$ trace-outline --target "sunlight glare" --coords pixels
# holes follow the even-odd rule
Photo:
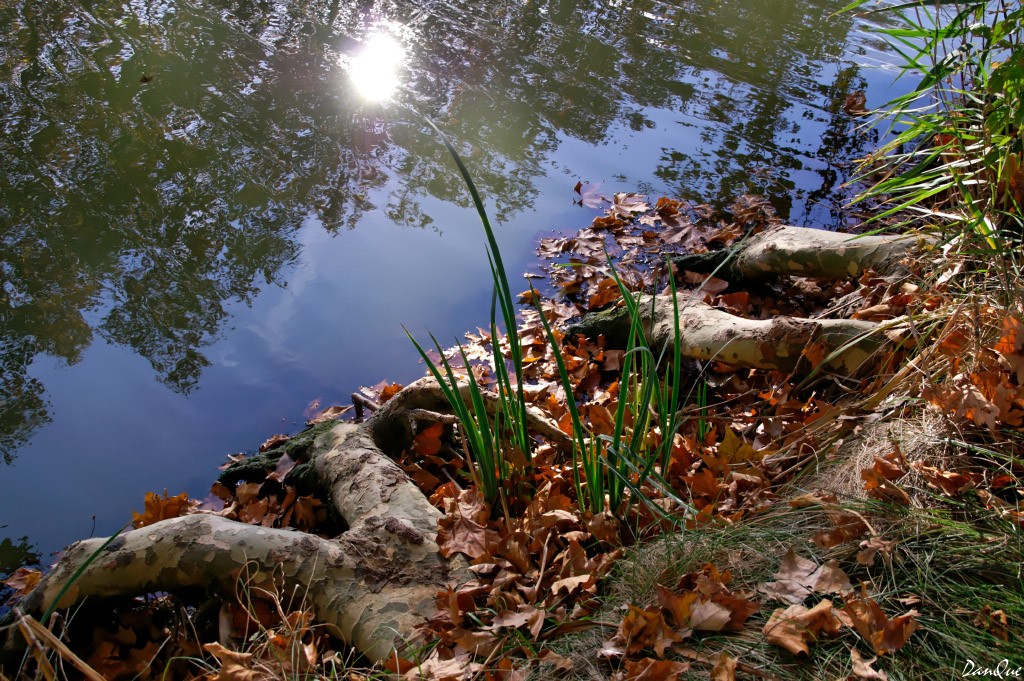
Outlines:
[[[370,37],[360,53],[353,58],[349,67],[349,73],[356,90],[363,98],[375,102],[384,102],[390,99],[399,85],[399,70],[405,58],[405,50],[395,38],[385,33],[379,33]]]

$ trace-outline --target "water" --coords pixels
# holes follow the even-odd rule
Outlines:
[[[576,180],[603,181],[603,192],[640,190],[724,206],[742,192],[765,193],[790,224],[840,228],[844,162],[871,142],[855,135],[841,106],[846,93],[867,87],[869,107],[885,100],[894,76],[875,42],[850,16],[832,16],[845,2],[792,0],[399,2],[67,2],[63,0],[0,0],[0,372],[0,564],[5,567],[34,551],[46,556],[74,539],[116,531],[151,489],[204,496],[226,453],[253,448],[268,435],[298,429],[309,401],[346,402],[351,391],[385,378],[406,382],[423,372],[401,327],[447,340],[486,321],[489,275],[479,228],[464,186],[422,116],[435,120],[457,144],[499,225],[499,242],[512,273],[534,268],[532,250],[539,235],[584,226],[596,213],[571,203]],[[370,35],[389,31],[408,51],[393,100],[371,105],[356,95],[346,70]]]

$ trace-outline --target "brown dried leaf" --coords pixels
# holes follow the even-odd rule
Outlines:
[[[905,506],[910,504],[910,498],[906,491],[900,487],[879,474],[876,467],[861,470],[860,476],[864,481],[864,488],[868,496],[884,502]]]
[[[13,597],[18,598],[22,597],[32,591],[40,581],[43,575],[41,571],[35,569],[24,567],[19,567],[6,579],[1,582],[14,591]]]
[[[261,444],[258,451],[261,453],[268,451],[290,440],[291,436],[283,434],[277,434],[273,435]]]
[[[917,614],[916,609],[890,620],[874,600],[864,595],[859,597],[851,595],[847,598],[843,612],[848,616],[856,630],[872,647],[875,653],[879,655],[898,650],[903,647],[909,637],[919,626],[914,618]]]
[[[267,479],[276,481],[282,483],[287,476],[295,466],[298,463],[286,453],[279,458],[274,471],[267,475]]]
[[[871,667],[878,658],[874,657],[869,660],[865,660],[856,648],[850,650],[853,672],[857,678],[879,681],[888,681],[888,676],[884,671],[876,670]]]
[[[306,421],[306,425],[310,426],[334,420],[353,409],[352,405],[343,406],[337,405],[333,405],[321,411],[316,415]]]
[[[830,531],[821,531],[812,536],[811,541],[823,549],[832,548],[847,541],[859,538],[870,530],[861,515],[848,511],[834,510],[827,512],[834,526]]]
[[[256,671],[252,669],[252,654],[231,651],[215,641],[203,645],[203,649],[212,655],[222,664],[215,677],[207,674],[207,678],[211,681],[254,681],[258,678]]]
[[[873,565],[876,554],[880,551],[887,566],[890,562],[891,558],[891,553],[898,542],[885,540],[880,537],[875,536],[860,543],[861,551],[859,551],[856,557],[857,562],[868,567]]]
[[[810,651],[807,643],[815,641],[823,633],[835,635],[843,625],[833,610],[833,603],[829,600],[824,600],[809,609],[799,604],[792,605],[787,608],[775,610],[762,630],[769,642],[785,649],[795,655],[808,655]]]
[[[724,650],[716,658],[711,674],[711,681],[735,681],[736,677],[736,670],[738,662],[737,658],[730,657]]]
[[[146,493],[143,514],[132,511],[133,519],[132,523],[134,528],[139,528],[153,524],[162,520],[179,517],[188,513],[191,506],[187,492],[171,497],[165,488],[163,496],[150,492]]]
[[[779,570],[775,575],[776,581],[761,585],[758,590],[770,596],[791,603],[799,603],[813,593],[838,593],[848,591],[852,588],[848,577],[835,560],[830,560],[820,566],[809,560],[796,555],[791,547],[782,559]]]
[[[468,517],[459,515],[454,517],[446,516],[438,521],[438,533],[437,542],[441,555],[446,558],[456,553],[463,553],[471,559],[475,559],[487,554],[492,554],[498,547],[500,537],[496,531],[487,528]]]
[[[721,631],[726,628],[732,616],[731,610],[713,601],[698,600],[691,610],[689,625],[693,631],[710,631],[714,632]]]
[[[678,679],[680,675],[688,671],[690,667],[689,663],[676,661],[662,660],[657,660],[650,658],[645,658],[636,661],[628,660],[624,663],[625,681],[670,681],[674,679]]]
[[[948,496],[956,496],[976,487],[981,480],[981,476],[975,473],[961,473],[946,471],[927,465],[920,461],[916,461],[911,464],[912,468],[923,476],[930,485],[939,489]]]

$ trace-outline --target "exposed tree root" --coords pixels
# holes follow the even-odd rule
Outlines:
[[[434,610],[434,596],[449,584],[468,580],[463,560],[441,558],[435,540],[440,514],[381,447],[381,442],[399,443],[409,424],[394,432],[410,404],[422,404],[432,392],[419,380],[394,397],[395,405],[381,410],[362,425],[340,423],[316,439],[311,457],[321,481],[330,490],[333,504],[350,529],[331,540],[300,532],[265,528],[202,513],[163,521],[117,536],[84,571],[58,605],[65,609],[89,596],[135,595],[211,584],[231,594],[241,571],[258,569],[257,584],[260,578],[282,580],[286,592],[304,594],[319,620],[337,628],[337,632],[373,661],[389,656]],[[90,539],[70,546],[52,572],[22,601],[22,610],[37,616],[48,608],[71,577],[106,540]],[[5,652],[11,653],[24,645],[14,629],[6,640]]]
[[[684,255],[673,258],[673,263],[679,268],[697,272],[709,272],[717,270],[718,276],[736,282],[786,275],[828,279],[858,276],[866,270],[871,269],[881,274],[894,274],[907,272],[900,261],[930,242],[924,237],[905,235],[855,235],[805,228],[778,225],[770,228],[725,250],[704,254]]]
[[[865,321],[841,319],[806,319],[780,316],[766,321],[739,317],[713,307],[699,298],[679,293],[676,313],[671,296],[644,296],[638,301],[650,343],[658,349],[673,343],[674,319],[678,319],[682,356],[705,360],[715,359],[746,367],[793,372],[810,344],[819,342],[818,350],[826,357],[825,368],[844,375],[855,375],[887,340],[878,324]],[[897,275],[902,267],[900,261],[923,246],[920,238],[896,236],[871,236],[859,237],[818,230],[780,226],[764,231],[730,250],[702,256],[682,256],[674,260],[677,267],[718,272],[719,276],[734,280],[751,280],[773,275],[793,275],[825,279],[857,276],[869,267]],[[570,335],[580,333],[593,338],[602,333],[613,346],[624,346],[630,322],[627,308],[618,307],[590,314],[567,330]]]

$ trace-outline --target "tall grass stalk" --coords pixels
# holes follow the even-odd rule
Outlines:
[[[445,348],[431,335],[435,349],[439,353],[444,373],[428,355],[422,346],[406,331],[458,417],[468,456],[472,458],[474,479],[490,503],[496,500],[501,489],[500,483],[509,479],[511,461],[525,461],[528,465],[531,457],[531,442],[528,429],[524,391],[522,350],[517,331],[515,306],[501,254],[482,200],[469,172],[457,151],[443,132],[430,119],[425,120],[440,138],[454,161],[470,193],[487,240],[487,256],[493,282],[490,322],[492,357],[495,373],[498,407],[493,416],[489,413],[461,342],[457,343],[467,374],[465,382],[459,380],[445,356]],[[501,338],[497,322],[500,308],[511,365],[511,374],[501,347]],[[462,383],[467,383],[468,401],[463,393]]]

